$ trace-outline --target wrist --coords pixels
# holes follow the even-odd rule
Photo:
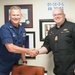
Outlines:
[[[40,50],[36,50],[38,51],[38,54],[40,54]]]

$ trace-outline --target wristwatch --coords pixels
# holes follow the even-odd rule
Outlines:
[[[24,61],[22,62],[27,64],[27,61]]]

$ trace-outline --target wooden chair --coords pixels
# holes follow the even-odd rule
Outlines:
[[[12,71],[11,75],[44,75],[44,67],[38,66],[34,66],[22,65],[14,65],[12,69]]]

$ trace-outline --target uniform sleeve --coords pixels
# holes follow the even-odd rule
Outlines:
[[[9,30],[6,26],[2,26],[0,30],[0,34],[2,42],[2,44],[5,44],[11,42],[9,43],[13,43],[12,37]]]
[[[47,48],[48,52],[48,54],[51,50],[49,37],[47,36],[46,36],[44,41],[43,46]]]

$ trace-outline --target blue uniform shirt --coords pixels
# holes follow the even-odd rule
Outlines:
[[[10,21],[8,22],[1,27],[0,30],[0,72],[9,72],[11,70],[13,63],[14,65],[17,61],[18,63],[18,61],[20,58],[21,54],[20,54],[9,52],[8,51],[5,46],[6,43],[13,43],[13,44],[18,46],[21,47],[23,46],[25,40],[26,32],[24,28],[25,27],[23,27],[19,25],[18,28],[14,27]]]

